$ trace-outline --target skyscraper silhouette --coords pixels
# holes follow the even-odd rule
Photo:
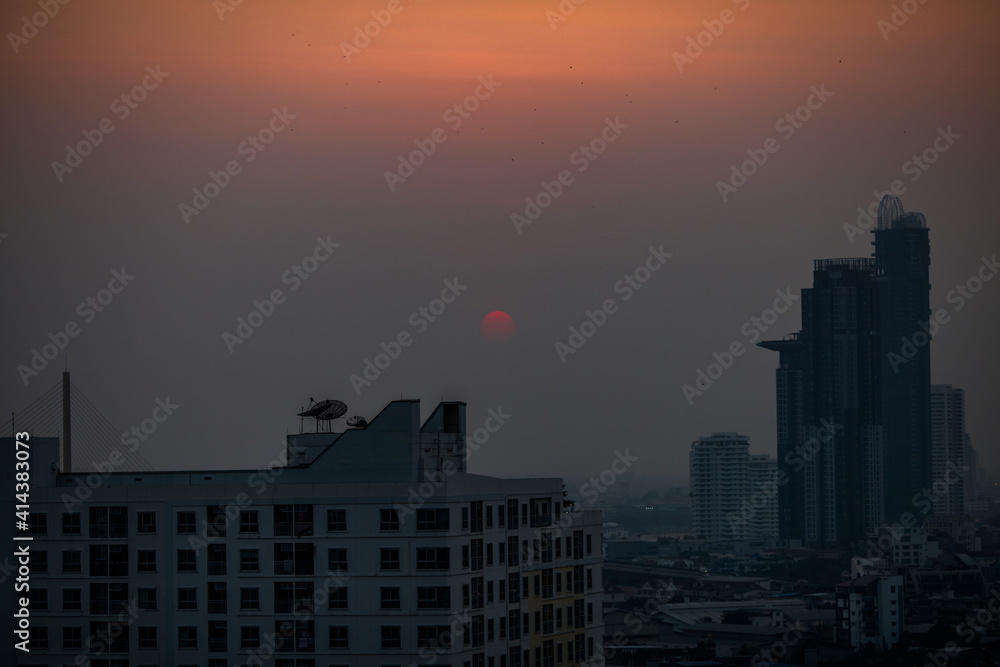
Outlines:
[[[814,545],[850,543],[874,532],[885,523],[898,522],[905,511],[916,514],[911,498],[930,483],[930,403],[929,336],[920,325],[929,318],[929,233],[921,213],[904,213],[900,199],[888,194],[880,201],[874,258],[816,259],[812,289],[802,289],[802,330],[781,340],[760,342],[760,346],[780,353],[776,374],[778,466],[790,479],[779,491],[779,536]],[[910,357],[898,356],[903,342],[910,341]],[[893,351],[902,362],[888,362]]]

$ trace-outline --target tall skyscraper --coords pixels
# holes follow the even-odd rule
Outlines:
[[[694,527],[697,537],[703,539],[753,539],[776,536],[778,503],[772,488],[766,483],[774,481],[775,461],[764,455],[749,455],[749,438],[737,433],[714,433],[693,442],[689,458]]]
[[[931,484],[930,405],[930,334],[925,328],[930,317],[929,292],[929,270],[930,260],[929,233],[923,213],[904,212],[900,199],[887,194],[880,203],[874,244],[880,296],[879,317],[883,367],[881,378],[883,441],[884,458],[893,464],[884,468],[884,486],[885,516],[893,522],[905,513],[913,510],[912,497]],[[898,355],[908,343],[903,361],[889,355]]]
[[[779,531],[782,539],[796,539],[812,545],[849,543],[872,533],[886,521],[898,521],[903,512],[912,510],[912,497],[930,484],[930,413],[929,336],[920,325],[929,318],[928,283],[929,250],[927,229],[922,214],[904,212],[898,198],[887,194],[880,203],[875,257],[815,260],[813,287],[802,291],[802,330],[782,340],[759,342],[759,346],[779,352],[779,367],[776,372],[778,466],[790,479],[779,491]]]
[[[949,384],[931,385],[931,430],[932,476],[937,489],[932,484],[933,508],[934,514],[964,514],[968,512],[968,503],[971,499],[974,486],[974,458],[971,445],[971,440],[965,430],[964,391]],[[941,484],[945,485],[943,493],[937,493]]]

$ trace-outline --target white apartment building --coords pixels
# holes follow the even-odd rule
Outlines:
[[[904,624],[903,578],[899,576],[868,575],[838,584],[836,588],[836,621],[835,634],[837,642],[858,649],[867,644],[872,644],[879,649],[888,649],[898,643]]]
[[[429,664],[456,667],[550,667],[578,665],[599,651],[602,632],[602,513],[566,505],[560,478],[500,479],[466,473],[465,403],[441,402],[421,426],[419,401],[395,400],[366,425],[341,432],[289,435],[286,464],[259,470],[112,473],[106,476],[59,472],[59,439],[31,439],[31,527],[18,535],[30,537],[30,626],[25,653],[12,647],[16,601],[5,589],[3,596],[4,664],[110,667],[224,667],[265,664],[280,667],[402,667]],[[4,466],[5,488],[14,489],[13,464]],[[4,544],[16,544],[7,521],[0,532]]]
[[[935,514],[964,514],[968,512],[968,503],[974,500],[976,466],[970,438],[966,431],[964,391],[949,384],[931,384],[931,429],[932,475],[933,482],[938,485],[937,489],[932,488],[931,500]]]
[[[694,531],[698,539],[738,540],[777,536],[778,503],[777,487],[773,485],[776,462],[765,455],[749,455],[749,438],[738,433],[724,432],[701,438],[692,443],[689,459]]]

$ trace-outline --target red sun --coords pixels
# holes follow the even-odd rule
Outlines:
[[[489,313],[482,319],[480,327],[482,333],[485,338],[496,341],[501,341],[509,338],[513,335],[515,328],[513,319],[507,314],[501,311],[494,311]]]

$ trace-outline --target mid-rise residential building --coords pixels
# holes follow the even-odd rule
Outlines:
[[[96,667],[275,665],[279,667],[371,667],[430,663],[466,667],[527,667],[580,664],[599,650],[602,633],[602,513],[566,503],[559,478],[501,479],[467,473],[465,404],[442,402],[421,426],[419,401],[395,400],[367,424],[340,432],[289,435],[283,460],[258,470],[191,471],[94,474],[60,472],[58,438],[31,438],[31,525],[20,534],[30,550],[30,629],[23,653],[5,642],[4,650],[21,665],[80,665],[84,656]],[[8,638],[12,636],[16,601],[4,594],[2,613]],[[12,464],[4,472],[4,485],[14,488]],[[11,545],[11,529],[5,526],[0,538]]]
[[[741,540],[776,536],[777,514],[777,487],[774,483],[775,461],[765,455],[749,455],[749,438],[736,432],[716,433],[693,442],[689,456],[689,464],[694,530],[698,539]]]
[[[934,514],[964,514],[968,512],[968,503],[974,499],[975,479],[975,458],[972,451],[971,439],[966,432],[965,401],[964,391],[949,384],[931,384],[931,432],[932,476],[935,484],[930,488]]]
[[[904,620],[903,576],[890,576],[871,575],[859,577],[836,585],[836,617],[835,636],[838,643],[860,649],[866,645],[873,645],[878,649],[885,650],[897,644],[901,636]]]

